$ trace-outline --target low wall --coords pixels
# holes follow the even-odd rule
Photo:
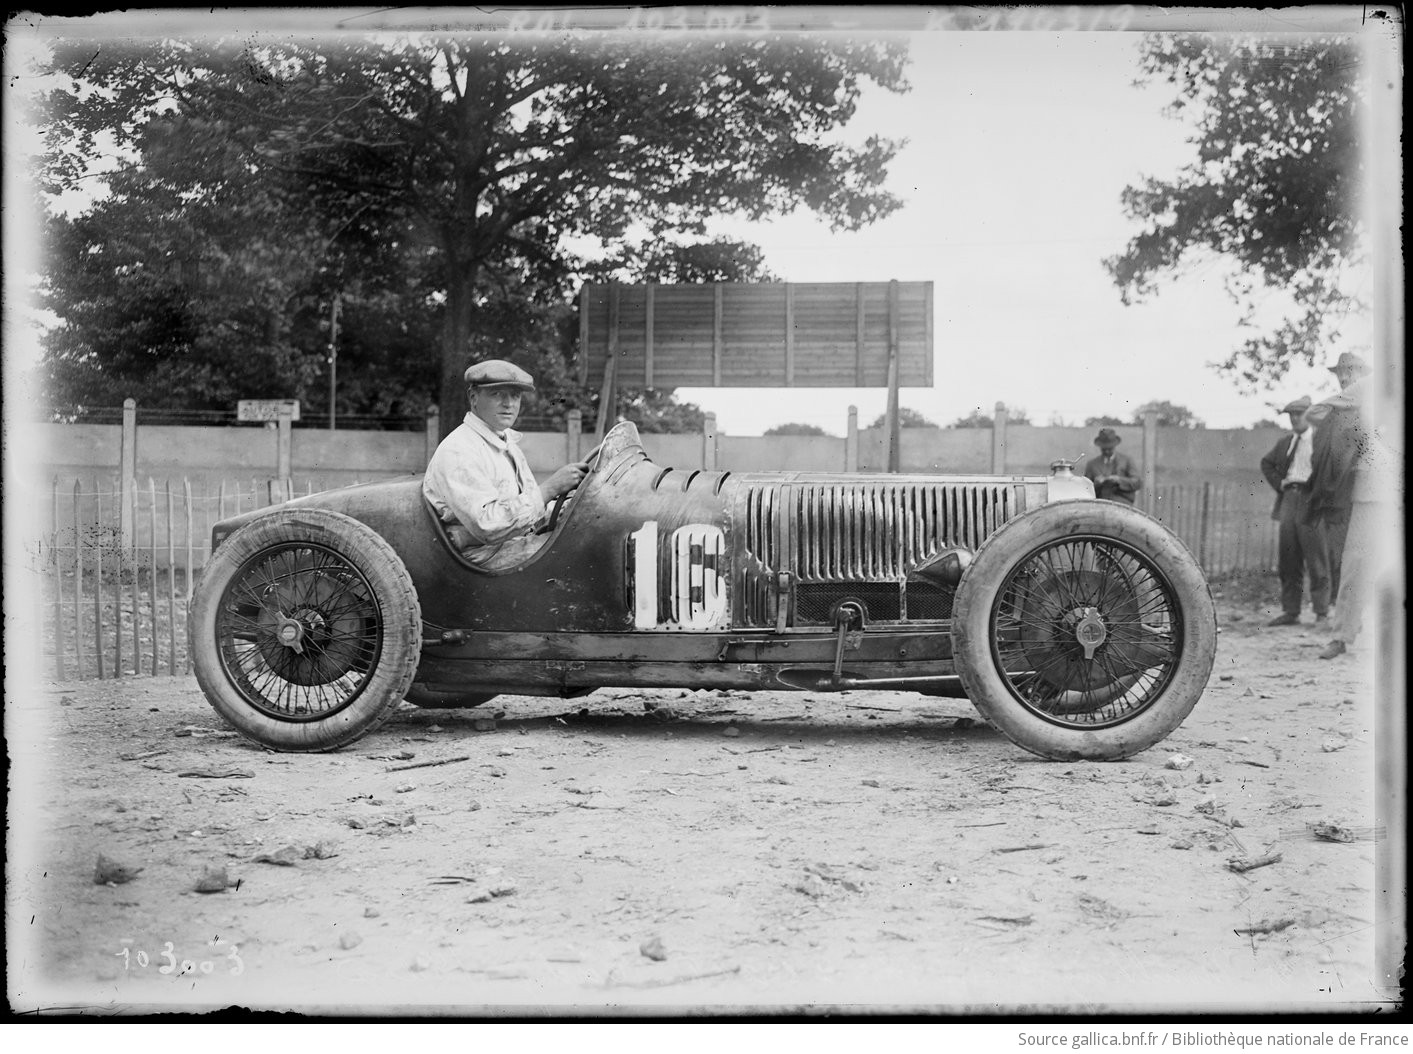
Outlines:
[[[135,478],[270,478],[279,474],[279,434],[275,428],[146,426],[133,429]],[[663,464],[686,468],[716,467],[741,472],[848,470],[848,439],[829,436],[742,436],[644,433],[641,439],[650,457]],[[339,431],[294,428],[290,430],[289,475],[328,486],[422,472],[430,450],[426,434],[417,432]],[[1156,428],[1155,484],[1189,486],[1207,482],[1247,486],[1258,495],[1266,491],[1258,463],[1284,433],[1277,429],[1236,430]],[[8,437],[19,449],[32,452],[37,481],[114,478],[121,471],[122,425],[45,424],[17,426]],[[920,428],[901,430],[900,467],[903,472],[989,473],[992,467],[993,430]],[[1043,474],[1057,457],[1084,460],[1095,455],[1091,429],[1010,425],[1004,431],[1004,473]],[[564,433],[526,433],[521,444],[536,474],[549,473],[575,456],[571,436]],[[882,428],[857,431],[857,470],[885,471],[887,463],[887,434]],[[1142,468],[1143,429],[1119,428],[1123,450]],[[596,441],[591,433],[578,437],[579,452],[586,453]]]

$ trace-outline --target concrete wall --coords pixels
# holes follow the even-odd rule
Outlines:
[[[136,478],[225,477],[236,479],[275,476],[278,464],[278,434],[274,428],[141,426],[135,432]],[[427,435],[415,432],[336,431],[293,428],[290,440],[291,475],[331,486],[421,472],[428,453]],[[847,439],[827,436],[715,436],[645,433],[641,438],[650,457],[665,465],[688,468],[706,467],[714,441],[716,467],[737,471],[844,471]],[[1283,434],[1277,429],[1237,430],[1159,428],[1156,436],[1158,485],[1236,484],[1264,490],[1258,462]],[[42,479],[107,478],[119,472],[122,426],[38,424],[31,433],[13,433],[10,440],[36,452],[34,463]],[[924,428],[901,431],[901,471],[983,473],[991,471],[993,430]],[[1089,458],[1095,454],[1092,429],[1010,426],[1005,431],[1005,473],[1042,475],[1056,458]],[[536,473],[549,473],[574,456],[569,436],[562,433],[526,433],[522,445]],[[883,472],[888,462],[884,429],[861,429],[858,433],[858,470]],[[1142,467],[1142,428],[1119,428],[1123,450]],[[580,450],[587,453],[597,437],[587,433],[579,439]]]

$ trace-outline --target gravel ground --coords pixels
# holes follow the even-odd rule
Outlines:
[[[9,995],[12,1011],[65,1007],[104,1013],[239,1006],[327,1013],[484,1016],[864,1012],[1245,1013],[1389,1010],[1394,994],[1377,971],[1376,863],[1388,847],[1375,806],[1375,705],[1368,654],[1321,662],[1315,628],[1265,629],[1269,597],[1229,592],[1219,599],[1222,630],[1213,682],[1187,723],[1161,745],[1123,763],[1052,763],[1028,756],[979,719],[968,703],[884,691],[831,694],[605,691],[575,702],[502,696],[477,711],[403,710],[380,731],[337,755],[271,754],[229,733],[188,676],[6,687],[11,779],[8,879]]]

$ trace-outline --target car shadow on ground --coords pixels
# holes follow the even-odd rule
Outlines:
[[[741,753],[790,743],[820,745],[829,743],[922,740],[941,743],[972,744],[1000,742],[1002,734],[973,715],[946,713],[923,717],[914,711],[842,718],[833,706],[829,715],[794,714],[774,716],[743,715],[728,708],[693,712],[661,707],[640,712],[626,711],[611,704],[602,708],[575,707],[556,712],[519,716],[486,706],[472,710],[421,710],[398,713],[371,739],[392,734],[433,734],[463,741],[490,734],[528,734],[548,730],[572,730],[637,738],[712,741]]]

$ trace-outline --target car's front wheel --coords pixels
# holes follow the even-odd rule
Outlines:
[[[977,711],[1019,746],[1050,759],[1116,760],[1136,754],[1162,740],[1187,717],[1207,684],[1215,657],[1216,619],[1214,603],[1200,567],[1180,541],[1162,524],[1126,505],[1105,501],[1071,501],[1042,506],[1005,524],[984,541],[958,587],[953,613],[953,651],[958,674]]]
[[[421,627],[420,608],[411,577],[393,548],[371,528],[343,514],[321,509],[287,509],[271,513],[236,532],[213,555],[198,584],[189,619],[190,644],[197,681],[213,707],[240,732],[261,745],[284,751],[325,751],[347,745],[378,727],[398,708],[412,682],[420,657]]]

